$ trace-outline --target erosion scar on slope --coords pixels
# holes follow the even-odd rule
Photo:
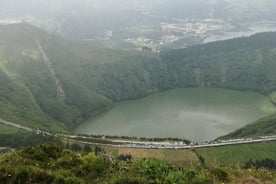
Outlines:
[[[39,41],[40,40],[36,40],[36,43],[40,53],[42,56],[43,61],[44,61],[52,75],[55,81],[57,93],[57,99],[61,101],[64,101],[66,99],[66,95],[63,89],[60,81],[57,77],[52,65],[52,64],[49,59]]]

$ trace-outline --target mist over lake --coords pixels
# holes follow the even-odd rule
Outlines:
[[[255,93],[213,88],[192,88],[190,89],[176,89],[163,92],[159,92],[144,98],[116,103],[111,110],[96,117],[88,120],[80,125],[75,131],[77,133],[110,135],[132,136],[143,137],[174,137],[185,138],[194,141],[202,141],[215,139],[219,136],[224,135],[258,119],[270,114],[276,112],[276,109],[265,96]]]

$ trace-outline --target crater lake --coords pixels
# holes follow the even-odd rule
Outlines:
[[[267,97],[261,94],[252,92],[246,92],[216,88],[188,88],[186,89],[176,89],[163,92],[158,92],[146,97],[139,99],[119,102],[114,104],[112,108],[107,112],[101,114],[82,123],[76,128],[75,133],[99,135],[137,136],[138,137],[172,137],[183,138],[194,141],[203,141],[212,140],[220,136],[224,135],[244,126],[245,125],[270,114],[276,111],[276,107],[271,103]]]

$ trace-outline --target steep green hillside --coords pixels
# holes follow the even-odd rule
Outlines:
[[[251,37],[234,39],[227,41],[222,41],[211,43],[204,45],[191,47],[187,49],[172,51],[164,53],[162,55],[168,66],[175,76],[174,80],[178,86],[193,86],[193,85],[206,87],[215,86],[236,89],[258,91],[263,93],[267,93],[275,89],[276,83],[276,73],[273,71],[276,66],[275,58],[276,54],[276,46],[275,33],[265,33],[261,34],[257,34]]]
[[[0,25],[0,117],[24,123],[30,125],[53,129],[62,128],[72,128],[85,119],[107,110],[112,106],[112,102],[142,97],[158,91],[183,87],[219,87],[255,91],[268,95],[276,89],[276,59],[276,33],[270,33],[260,34],[250,37],[212,43],[180,50],[159,53],[94,49],[88,46],[63,40],[62,38],[50,35],[27,24]]]
[[[263,118],[245,126],[225,136],[218,138],[219,139],[239,138],[263,136],[266,135],[276,135],[276,114],[273,114],[273,115],[266,117]]]
[[[111,107],[112,100],[117,100],[135,98],[148,94],[152,92],[152,86],[148,84],[136,77],[126,80],[126,74],[116,70],[116,68],[121,69],[119,64],[113,68],[108,68],[119,60],[121,64],[127,63],[131,67],[142,58],[149,62],[156,57],[149,54],[145,54],[133,52],[106,50],[93,50],[86,46],[69,42],[57,37],[51,36],[44,32],[27,24],[14,24],[12,25],[0,26],[0,64],[1,86],[0,95],[2,104],[0,113],[1,117],[15,121],[22,122],[34,126],[40,125],[40,127],[55,129],[55,127],[48,127],[52,125],[64,126],[60,122],[65,123],[65,126],[70,128],[76,123],[105,110]],[[124,81],[119,81],[114,77],[112,73],[120,74]],[[133,88],[121,83],[128,83],[132,85],[137,81]]]
[[[12,120],[25,123],[29,125],[40,125],[45,128],[55,129],[55,127],[48,127],[56,124],[60,127],[64,126],[58,122],[65,122],[67,127],[70,127],[70,123],[80,120],[85,117],[85,113],[89,114],[94,113],[103,106],[110,106],[110,102],[106,98],[91,91],[84,86],[79,80],[73,71],[78,62],[79,58],[66,54],[63,49],[67,49],[64,45],[60,46],[57,40],[62,40],[62,39],[49,36],[48,34],[26,24],[15,24],[7,26],[1,26],[0,30],[1,43],[0,48],[1,83],[4,83],[1,86],[1,117]],[[45,54],[44,47],[56,49],[56,52],[50,53],[52,59],[47,63],[48,53]],[[69,69],[65,75],[71,72],[70,76],[66,77],[60,82],[59,78],[63,71],[67,65]],[[60,62],[62,67],[60,73],[56,69],[52,60]],[[70,48],[68,48],[66,53],[70,53]],[[66,93],[62,95],[65,89]]]

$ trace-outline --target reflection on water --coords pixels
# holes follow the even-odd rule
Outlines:
[[[74,131],[78,133],[95,134],[122,135],[144,137],[176,137],[185,138],[196,141],[210,140],[230,132],[266,115],[276,112],[276,108],[271,104],[269,100],[262,95],[256,93],[235,91],[222,89],[198,88],[194,89],[177,89],[158,93],[141,99],[122,102],[115,104],[111,110],[95,118],[83,123]]]

